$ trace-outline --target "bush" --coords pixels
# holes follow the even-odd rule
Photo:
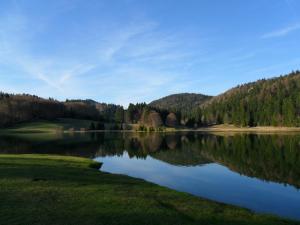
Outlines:
[[[93,122],[90,124],[89,130],[95,130],[95,126]]]
[[[105,130],[105,126],[104,123],[98,122],[96,128],[96,130]]]
[[[103,163],[95,162],[93,162],[89,164],[89,167],[95,169],[100,169],[101,168]]]
[[[150,127],[149,130],[149,132],[154,132],[156,130],[152,127]]]
[[[110,129],[113,130],[120,130],[120,126],[117,124],[113,124]]]
[[[147,127],[143,125],[141,125],[138,127],[138,131],[148,132],[147,131]]]
[[[158,127],[156,130],[160,132],[166,131],[165,130],[165,128],[163,127]]]

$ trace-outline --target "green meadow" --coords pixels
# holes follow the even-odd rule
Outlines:
[[[0,216],[2,225],[37,224],[50,225],[57,224],[101,224],[105,225],[114,224],[130,225],[141,224],[182,225],[186,224],[229,225],[279,225],[300,224],[292,221],[278,218],[273,216],[256,214],[245,209],[209,201],[187,194],[175,191],[131,177],[100,172],[98,168],[102,165],[89,159],[76,157],[64,156],[37,155],[33,154],[24,155],[2,154],[0,158]]]
[[[91,123],[96,123],[95,121],[87,120],[76,119],[60,118],[62,119],[58,119],[51,121],[42,120],[38,121],[21,123],[11,127],[5,129],[1,129],[0,132],[7,134],[10,133],[16,134],[19,133],[49,133],[65,131],[70,129],[78,131],[81,129],[88,129]]]

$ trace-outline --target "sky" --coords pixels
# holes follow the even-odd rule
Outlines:
[[[4,92],[34,94],[45,98],[52,97],[59,100],[72,99],[93,99],[100,102],[115,103],[126,107],[129,103],[148,102],[170,94],[185,92],[201,93],[209,95],[217,95],[239,84],[288,73],[294,70],[300,69],[300,0],[226,0],[102,0],[0,0],[0,90]]]

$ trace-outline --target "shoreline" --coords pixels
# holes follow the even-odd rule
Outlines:
[[[195,129],[196,131],[211,132],[226,132],[224,131],[231,132],[260,132],[264,133],[283,132],[300,132],[300,127],[276,127],[270,126],[252,127],[239,127],[227,126],[229,127],[223,126],[215,126],[211,127],[207,127]]]
[[[243,132],[256,133],[272,133],[293,132],[300,132],[300,127],[230,127],[232,126],[225,127],[217,126],[213,126],[211,127],[204,127],[195,129],[189,128],[165,128],[165,130],[159,131],[148,131],[126,130],[101,130],[81,131],[77,130],[73,131],[64,130],[63,133],[98,133],[96,132],[103,133],[115,132],[134,133],[160,133],[191,132],[205,132],[209,133],[214,132],[240,132],[245,133]]]
[[[3,207],[6,211],[0,210],[3,224],[11,224],[12,218],[16,224],[20,223],[35,224],[65,224],[70,221],[74,224],[83,224],[87,221],[91,224],[151,224],[179,224],[213,224],[217,225],[232,224],[250,224],[255,225],[278,224],[300,224],[299,221],[262,213],[257,213],[241,207],[216,202],[160,186],[144,180],[127,176],[97,171],[100,165],[92,160],[78,157],[34,154],[4,154],[0,156],[0,169],[4,172],[0,177],[0,186],[7,187],[3,195]],[[42,199],[44,205],[37,205]],[[6,205],[14,206],[6,209]]]
[[[290,133],[294,132],[295,133],[300,132],[300,127],[292,127],[270,126],[242,127],[231,125],[223,124],[204,127],[195,128],[179,127],[161,127],[161,130],[148,131],[139,131],[131,124],[132,129],[124,130],[83,130],[77,126],[70,123],[60,125],[50,121],[42,122],[33,122],[21,124],[15,127],[1,128],[0,130],[0,134],[15,134],[54,133],[92,133],[113,132],[136,133],[155,133],[190,132],[220,133],[224,132],[237,133]]]
[[[150,131],[152,132],[147,131],[125,130],[101,130],[83,131],[77,130],[71,131],[67,130],[59,131],[53,130],[49,131],[39,130],[23,130],[21,131],[5,129],[0,129],[0,134],[53,134],[58,133],[56,134],[63,133],[67,134],[78,133],[142,133],[146,134],[161,133],[165,133],[188,132],[192,132],[215,133],[222,133],[226,132],[235,133],[263,133],[267,134],[278,133],[300,133],[300,127],[262,127],[240,128],[227,128],[207,127],[192,129],[168,129],[161,131]]]

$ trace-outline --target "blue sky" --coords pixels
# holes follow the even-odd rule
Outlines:
[[[233,0],[118,0],[103,1],[99,0],[63,0],[59,1],[19,0],[10,1],[0,0],[0,90],[12,93],[28,93],[63,100],[67,98],[90,98],[101,102],[116,103],[126,106],[130,102],[147,102],[169,94],[184,92],[192,92],[216,95],[238,84],[287,73],[300,68],[300,0],[255,0],[251,1]]]

